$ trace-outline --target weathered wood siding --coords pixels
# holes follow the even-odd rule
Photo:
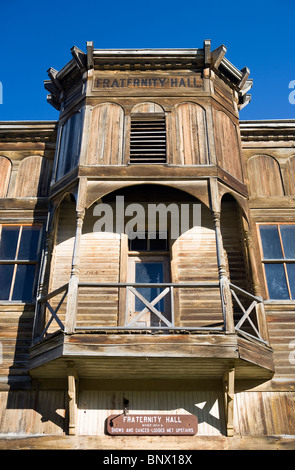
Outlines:
[[[11,436],[48,435],[63,435],[66,430],[65,406],[66,400],[66,392],[62,390],[52,390],[28,391],[16,390],[18,391],[0,392],[0,435]]]
[[[267,155],[257,155],[250,158],[247,163],[248,174],[249,190],[250,196],[284,196],[284,190],[280,167],[280,166],[277,160],[271,156]]]
[[[198,435],[218,436],[224,434],[224,419],[223,417],[222,392],[214,391],[124,391],[116,392],[112,391],[82,390],[79,396],[78,413],[78,435],[105,435],[105,420],[110,414],[122,414],[123,398],[129,399],[129,412],[144,414],[155,413],[159,414],[172,413],[176,415],[189,413],[197,416],[199,424],[198,429]],[[169,437],[161,437],[161,439],[169,439]],[[142,437],[143,443],[144,446],[144,437]]]
[[[235,409],[235,432],[239,435],[263,436],[280,435],[294,435],[295,423],[295,397],[294,392],[264,392],[242,392],[235,394],[235,399],[234,403]]]
[[[84,282],[103,283],[101,282],[115,283],[119,283],[120,257],[120,235],[113,233],[94,231],[94,225],[98,218],[93,216],[93,208],[91,207],[86,213],[83,228],[81,247],[81,257],[79,278],[80,282]],[[77,321],[77,326],[116,326],[118,323],[118,288],[79,287],[79,291]]]
[[[66,198],[61,204],[59,208],[58,220],[55,238],[55,244],[52,256],[50,273],[49,288],[49,293],[68,283],[70,279],[71,272],[73,251],[76,227],[76,216],[75,203]],[[66,298],[58,312],[58,316],[64,325],[66,309]],[[51,307],[56,307],[61,299],[63,294],[60,294],[50,300]],[[59,328],[58,324],[54,321],[53,321],[50,327],[49,332],[51,333]],[[48,321],[51,317],[51,313],[48,312]]]
[[[281,383],[285,383],[285,387],[289,381],[289,383],[295,382],[295,309],[293,303],[283,304],[265,304],[270,342],[271,345],[274,350],[275,372],[275,378],[279,379]]]
[[[0,306],[0,388],[8,383],[13,383],[20,376],[20,383],[29,378],[27,373],[28,363],[28,348],[30,347],[32,338],[32,331],[34,316],[34,306],[17,305],[13,304]]]
[[[181,235],[176,242],[176,250],[177,278],[179,283],[218,282],[218,273],[214,222],[210,212],[204,205],[202,205],[201,216],[202,226],[190,230]],[[198,327],[207,326],[221,326],[222,316],[220,293],[219,288],[210,287],[206,288],[187,288],[175,289],[176,293],[179,291],[179,325],[184,326]]]
[[[8,188],[11,174],[12,165],[10,160],[4,156],[0,156],[0,197],[6,197],[7,195]]]
[[[15,186],[15,192],[14,197],[46,197],[48,194],[51,178],[52,162],[44,157],[38,156],[30,156],[21,161],[18,170]]]
[[[91,124],[88,157],[87,165],[120,165],[123,161],[124,114],[123,108],[115,103],[103,103],[94,107],[92,111],[92,120]]]
[[[202,106],[194,103],[180,103],[172,109],[171,116],[171,136],[170,136],[172,143],[171,147],[172,153],[172,163],[180,165],[204,165],[210,163],[208,143],[206,112]]]
[[[240,181],[243,181],[243,176],[240,147],[238,137],[238,131],[236,126],[228,115],[223,111],[212,108],[213,114],[214,135],[217,160],[219,166],[232,175]]]

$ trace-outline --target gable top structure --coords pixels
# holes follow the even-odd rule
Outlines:
[[[203,70],[210,76],[210,71],[224,81],[237,93],[239,111],[250,102],[251,98],[248,92],[252,87],[253,80],[249,79],[250,71],[246,66],[240,70],[233,65],[225,56],[227,49],[223,44],[211,52],[211,40],[205,40],[202,49],[95,49],[92,41],[87,41],[87,52],[85,53],[75,46],[71,48],[72,59],[59,72],[51,67],[48,71],[49,80],[44,81],[45,88],[49,91],[48,100],[56,109],[60,110],[60,104],[66,91],[75,81],[86,80],[86,72],[92,70],[143,71],[172,70],[187,70],[191,72]]]

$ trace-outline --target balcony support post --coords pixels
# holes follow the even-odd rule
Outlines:
[[[68,411],[69,415],[68,424],[68,435],[76,435],[77,419],[77,413],[78,407],[77,409],[78,385],[78,376],[76,372],[75,366],[73,362],[69,362],[68,365]]]
[[[235,373],[235,369],[232,365],[228,365],[224,373],[223,381],[224,397],[225,421],[226,419],[226,431],[227,437],[232,437],[234,434],[234,389]]]
[[[221,297],[222,308],[225,327],[226,333],[234,333],[234,326],[233,313],[232,298],[230,290],[229,278],[226,266],[226,261],[225,257],[221,230],[221,226],[220,221],[221,215],[219,211],[213,211],[214,220],[216,237],[217,257],[219,277]]]
[[[78,296],[79,271],[80,263],[80,249],[82,233],[83,221],[84,223],[85,210],[81,210],[76,212],[76,230],[74,246],[73,251],[72,264],[71,275],[69,283],[68,295],[66,315],[65,324],[65,332],[69,334],[73,333],[75,328],[77,312]]]

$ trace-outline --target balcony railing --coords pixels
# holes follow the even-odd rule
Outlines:
[[[155,284],[145,283],[79,283],[78,287],[77,310],[75,314],[75,323],[74,332],[83,330],[94,331],[152,331],[175,332],[179,331],[198,332],[222,332],[227,333],[227,320],[218,281],[210,283],[159,283]],[[268,344],[260,328],[263,303],[262,298],[253,295],[231,283],[229,285],[232,298],[234,323],[235,332],[263,343]],[[42,340],[52,333],[52,323],[56,322],[57,328],[54,330],[65,331],[66,326],[68,283],[47,295],[38,299],[37,303],[35,324],[39,325],[34,334],[34,342]],[[181,290],[183,299],[191,298],[183,292],[193,293],[195,302],[189,310],[195,312],[190,316],[190,320],[182,321],[178,318],[176,323],[175,313],[179,313],[179,303],[176,311],[175,300],[180,301],[176,291]],[[218,299],[220,307],[218,313],[213,313],[208,309],[204,312],[204,302],[200,301],[200,307],[196,306],[200,297],[199,292],[209,292]],[[153,300],[148,300],[139,289],[148,289],[152,288],[160,290]],[[139,299],[143,308],[139,311],[130,311],[130,296]],[[119,296],[122,292],[125,304],[124,315],[119,316]],[[165,311],[159,310],[160,301],[167,300],[168,307]],[[142,321],[149,314],[154,320],[147,323]],[[82,289],[86,289],[85,300],[81,302]]]

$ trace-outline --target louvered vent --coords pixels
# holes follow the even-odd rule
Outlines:
[[[130,149],[130,163],[149,163],[159,164],[166,163],[166,129],[165,116],[162,115],[158,116],[149,114],[149,116],[131,117]]]

